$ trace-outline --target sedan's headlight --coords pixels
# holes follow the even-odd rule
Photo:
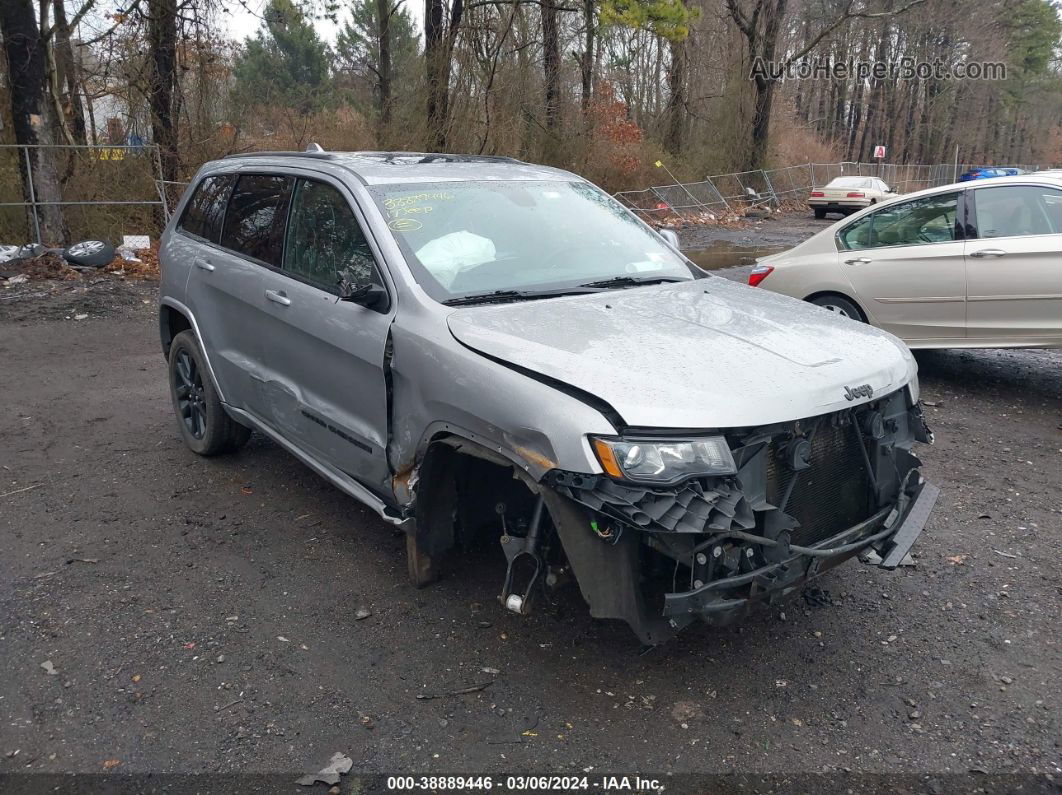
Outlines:
[[[719,436],[692,439],[665,439],[592,437],[592,444],[602,466],[609,476],[636,481],[663,484],[674,482],[690,476],[721,475],[734,474],[736,470],[734,459],[724,438]]]

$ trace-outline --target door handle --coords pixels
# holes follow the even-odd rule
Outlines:
[[[865,257],[859,257],[857,258],[845,260],[845,263],[850,265],[867,264],[871,263],[873,261],[869,258]]]
[[[1005,256],[1006,252],[1000,249],[992,248],[990,249],[985,249],[973,252],[969,256],[977,258],[992,258]]]
[[[195,259],[195,265],[200,269],[208,272],[212,272],[215,270],[215,266],[208,261],[200,258]]]
[[[267,299],[282,306],[290,306],[291,301],[283,292],[271,290],[266,290],[265,293]]]

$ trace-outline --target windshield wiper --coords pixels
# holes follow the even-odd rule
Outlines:
[[[666,283],[688,281],[685,279],[674,277],[637,277],[624,275],[608,279],[590,282],[581,285],[581,287],[591,289],[604,289],[616,287],[621,287],[642,286],[650,284]]]
[[[584,287],[562,288],[547,290],[498,290],[455,297],[442,301],[445,306],[456,306],[526,300],[555,297],[566,295],[585,294],[593,291]]]

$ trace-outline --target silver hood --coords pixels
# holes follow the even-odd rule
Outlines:
[[[702,429],[743,427],[810,417],[866,402],[866,396],[846,399],[846,387],[869,385],[877,397],[906,385],[916,374],[916,365],[905,345],[894,336],[791,298],[714,277],[695,281],[517,303],[460,308],[448,316],[449,327],[457,340],[478,352],[581,389],[610,404],[629,426]]]

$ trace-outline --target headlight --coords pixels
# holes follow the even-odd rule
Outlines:
[[[735,474],[737,468],[724,437],[715,436],[684,440],[592,437],[592,444],[603,468],[611,477],[661,484],[674,482],[690,476],[721,475]]]

